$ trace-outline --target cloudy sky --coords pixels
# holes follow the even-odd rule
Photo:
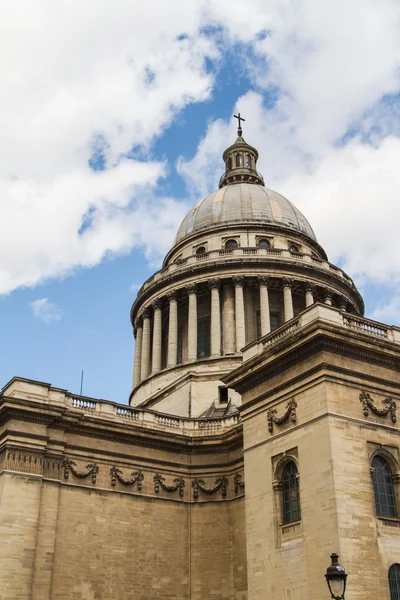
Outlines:
[[[58,2],[51,0],[3,0],[0,27],[0,321],[2,336],[0,385],[15,375],[38,379],[78,393],[82,368],[84,372],[84,394],[126,402],[130,391],[133,339],[128,313],[139,286],[158,267],[184,214],[203,195],[215,188],[222,172],[221,151],[235,139],[234,110],[246,116],[244,137],[260,151],[259,167],[269,187],[279,190],[306,214],[332,262],[341,265],[355,280],[365,298],[368,317],[400,325],[400,5],[398,0],[245,0],[155,0],[151,4],[134,0],[97,0]]]

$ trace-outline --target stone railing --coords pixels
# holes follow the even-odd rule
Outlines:
[[[355,317],[348,315],[343,315],[343,324],[348,327],[354,329],[372,336],[389,339],[389,328],[379,323],[362,318]]]
[[[98,418],[121,423],[129,426],[163,430],[172,430],[176,434],[201,437],[219,433],[230,429],[239,423],[239,413],[220,418],[194,418],[182,417],[134,407],[105,400],[73,395],[43,383],[15,377],[2,391],[2,399],[15,398],[29,401],[60,406],[70,414],[81,414],[83,418],[94,419]]]
[[[264,351],[273,348],[278,345],[281,340],[291,336],[307,326],[313,321],[319,320],[331,323],[345,328],[349,328],[372,338],[378,338],[400,344],[400,328],[387,326],[381,323],[364,318],[352,315],[341,311],[333,307],[322,304],[316,304],[311,306],[295,318],[269,334],[245,347],[243,351],[244,361],[248,360]]]
[[[231,250],[221,249],[208,251],[204,253],[181,258],[171,263],[163,269],[157,272],[144,283],[138,295],[139,295],[152,285],[175,272],[188,268],[198,263],[219,262],[221,258],[230,259],[253,256],[257,258],[257,261],[264,258],[269,260],[274,259],[278,260],[282,259],[312,264],[318,268],[331,272],[348,283],[351,287],[355,287],[351,278],[339,268],[324,260],[307,254],[290,252],[288,249],[283,249],[251,247],[244,247]]]

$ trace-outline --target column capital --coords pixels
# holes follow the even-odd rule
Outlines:
[[[306,293],[308,291],[314,294],[316,290],[315,285],[311,283],[307,282],[306,281],[303,285],[303,288]]]
[[[210,289],[219,289],[221,286],[221,280],[218,278],[213,278],[215,279],[210,279],[208,283]]]
[[[142,316],[139,316],[136,320],[134,324],[135,337],[136,337],[136,333],[138,328],[142,328],[143,326],[143,320]]]
[[[177,291],[173,290],[175,291],[169,291],[171,292],[167,293],[167,298],[169,302],[173,301],[177,301]]]
[[[325,300],[327,299],[332,300],[333,294],[333,293],[330,289],[324,288],[323,291],[323,295]]]
[[[198,291],[197,284],[193,283],[194,284],[187,284],[189,285],[185,286],[185,289],[189,295],[192,294],[196,294],[197,296]]]
[[[267,276],[258,276],[257,279],[258,286],[266,286],[268,287],[271,281],[271,277]]]
[[[160,309],[162,306],[162,302],[160,298],[157,298],[152,304],[152,306],[153,310]]]
[[[283,288],[288,287],[292,287],[294,282],[293,279],[287,278],[283,278],[282,281],[282,286]]]
[[[142,311],[141,316],[144,319],[142,320],[151,318],[150,317],[150,310],[151,309],[147,308]]]
[[[232,278],[234,286],[236,287],[241,286],[242,288],[245,284],[245,280],[247,279],[243,276],[235,276]]]
[[[345,296],[341,296],[339,299],[339,309],[343,311],[346,311],[347,307],[348,300],[347,299]]]

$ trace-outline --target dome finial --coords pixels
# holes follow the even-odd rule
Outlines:
[[[257,172],[256,168],[258,157],[258,152],[255,147],[248,145],[242,136],[242,132],[241,122],[246,120],[239,113],[233,117],[238,119],[238,128],[237,132],[238,136],[234,143],[223,152],[223,160],[225,164],[225,172],[220,179],[219,188],[223,187],[227,185],[246,182],[255,184],[264,185],[264,181],[262,175]]]
[[[242,137],[242,133],[241,121],[245,121],[245,119],[240,116],[240,112],[238,112],[238,115],[234,115],[234,117],[238,119],[238,129],[237,134],[238,132],[238,137]]]

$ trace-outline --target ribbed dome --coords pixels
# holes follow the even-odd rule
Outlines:
[[[299,210],[294,207],[292,203],[280,194],[261,185],[246,183],[239,183],[226,186],[210,194],[200,201],[187,215],[180,226],[176,234],[175,243],[179,242],[190,235],[212,227],[227,224],[274,224],[293,229],[305,234],[316,241],[315,235],[309,223]]]

